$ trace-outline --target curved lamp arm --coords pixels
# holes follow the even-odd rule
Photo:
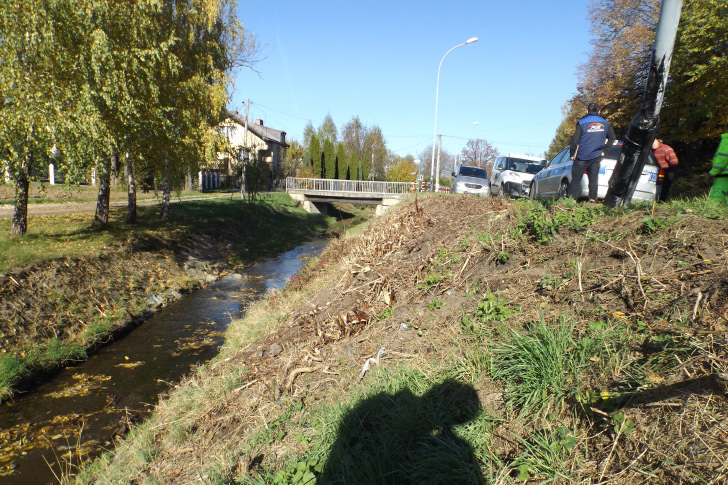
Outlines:
[[[439,190],[439,172],[437,177],[438,181],[436,184],[432,184],[432,180],[434,179],[436,174],[435,169],[435,151],[437,131],[437,120],[438,106],[439,88],[440,70],[443,62],[450,52],[461,46],[473,43],[477,41],[479,37],[471,37],[464,42],[454,46],[445,53],[440,62],[438,68],[436,88],[435,109],[434,131],[433,138],[431,168],[431,184],[432,190]]]

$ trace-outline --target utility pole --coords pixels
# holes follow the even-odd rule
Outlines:
[[[437,160],[436,162],[435,185],[435,192],[439,192],[439,181],[440,167],[441,145],[441,140],[442,134],[438,134]]]
[[[246,98],[246,102],[245,123],[244,139],[245,157],[249,158],[247,141],[248,129],[249,103],[250,105],[249,98]]]
[[[240,161],[242,162],[241,181],[240,189],[241,200],[245,200],[246,171],[246,161],[249,160],[249,153],[247,143],[248,127],[249,105],[249,98],[246,98],[245,104],[246,108],[245,113],[245,123],[244,130],[243,143],[242,156]]]
[[[372,160],[369,171],[368,178],[371,181],[373,179],[374,159],[375,154],[376,146],[374,143],[372,146]]]
[[[657,131],[659,113],[662,105],[682,4],[682,0],[663,0],[660,12],[646,86],[644,91],[641,110],[632,120],[628,129],[619,158],[614,170],[605,199],[605,204],[610,207],[623,206],[630,202],[648,156]]]

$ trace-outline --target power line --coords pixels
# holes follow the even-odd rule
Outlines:
[[[283,115],[302,120],[306,121],[310,121],[310,118],[295,114],[279,110],[276,109],[269,106],[264,105],[258,102],[253,103],[251,100],[251,105],[254,104],[261,107],[278,113]]]

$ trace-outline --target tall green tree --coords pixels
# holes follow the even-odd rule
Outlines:
[[[358,162],[361,162],[361,169],[359,174],[355,178],[354,172],[350,171],[351,178],[365,179],[369,178],[370,168],[372,177],[377,180],[384,180],[386,175],[385,172],[385,165],[388,159],[388,151],[385,140],[379,127],[375,125],[371,127],[365,126],[361,121],[358,116],[354,116],[349,122],[345,124],[342,133],[342,142],[344,145],[348,156],[351,157],[356,154]]]
[[[176,40],[171,46],[159,73],[159,105],[161,109],[156,117],[159,123],[153,133],[163,151],[157,158],[161,172],[163,194],[160,214],[164,219],[168,214],[171,183],[180,181],[185,171],[196,168],[207,152],[209,145],[214,144],[216,135],[213,129],[221,121],[227,96],[226,85],[228,81],[227,71],[231,68],[231,58],[225,38],[227,25],[221,14],[228,11],[224,7],[228,2],[221,0],[178,0],[164,4],[157,18],[159,33],[172,32]]]
[[[323,178],[331,179],[335,178],[336,166],[336,154],[335,147],[332,141],[328,138],[325,138],[323,144],[324,176]]]
[[[348,171],[350,180],[361,180],[362,178],[361,174],[361,170],[358,153],[354,152],[349,154],[348,159]]]
[[[348,168],[348,161],[346,151],[343,143],[338,143],[336,147],[336,172],[334,178],[339,179],[349,179]]]
[[[167,216],[170,189],[194,171],[201,161],[214,155],[220,136],[212,127],[218,125],[227,96],[230,69],[250,63],[255,50],[255,43],[235,17],[234,0],[189,0],[129,2],[106,0],[31,0],[27,2],[0,0],[0,87],[2,92],[0,136],[4,143],[0,147],[18,184],[18,203],[13,231],[22,235],[27,225],[27,181],[37,164],[47,162],[49,149],[55,145],[58,161],[68,173],[81,174],[96,168],[100,181],[96,220],[108,221],[108,183],[111,167],[119,167],[118,158],[123,157],[130,192],[134,189],[134,166],[140,163],[162,182],[164,201],[161,214]],[[135,194],[129,193],[129,204],[135,203]]]
[[[320,178],[322,175],[322,147],[317,135],[315,133],[311,135],[308,146],[308,152],[309,156],[310,156],[315,178]]]
[[[370,176],[371,169],[371,165],[369,157],[365,156],[360,159],[359,167],[360,167],[359,173],[360,171],[359,178],[362,180],[369,180]]]
[[[313,161],[308,151],[305,151],[303,159],[303,165],[300,172],[301,177],[311,178],[315,178],[315,175],[313,167]]]
[[[336,126],[330,114],[327,114],[317,132],[317,134],[320,140],[330,140],[332,144],[336,145],[338,138],[338,131]]]
[[[306,147],[310,146],[310,140],[312,135],[316,134],[316,130],[315,130],[311,121],[309,121],[304,128],[303,133],[303,140],[302,145]]]
[[[367,163],[365,179],[369,179],[369,172],[373,180],[385,180],[386,175],[384,167],[387,154],[386,142],[384,138],[380,126],[374,125],[367,130],[364,142],[364,153],[370,155],[367,157]]]
[[[286,151],[286,155],[281,166],[282,174],[283,178],[292,177],[297,177],[299,171],[302,167],[304,160],[304,147],[296,140],[289,141],[289,146]]]
[[[358,116],[354,116],[349,122],[345,124],[342,133],[342,141],[346,148],[347,152],[350,156],[355,153],[360,160],[364,152],[364,142],[367,132],[367,128],[362,123]]]

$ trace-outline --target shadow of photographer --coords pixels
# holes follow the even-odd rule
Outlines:
[[[422,396],[417,396],[407,389],[394,393],[380,393],[362,401],[346,414],[339,425],[338,434],[317,483],[322,484],[423,484],[427,483],[480,484],[485,482],[471,445],[453,432],[454,425],[466,423],[477,416],[481,407],[475,388],[450,379],[434,386]]]

